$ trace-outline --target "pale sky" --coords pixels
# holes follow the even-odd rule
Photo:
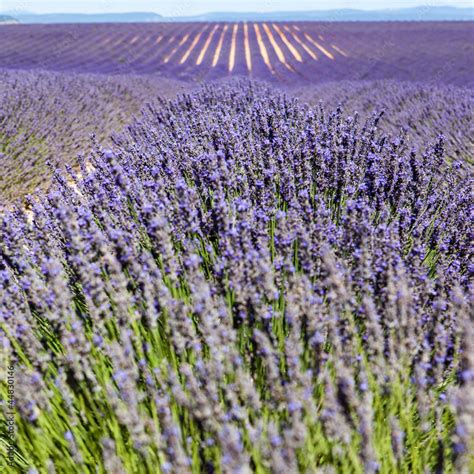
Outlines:
[[[474,0],[387,0],[383,1],[367,0],[322,0],[318,1],[308,0],[200,0],[79,0],[0,0],[0,11],[25,11],[39,13],[63,12],[68,13],[89,13],[132,12],[154,12],[167,16],[175,16],[192,15],[209,12],[225,11],[240,12],[246,11],[253,12],[312,10],[323,10],[344,8],[363,9],[381,9],[420,6],[443,6],[474,7]]]

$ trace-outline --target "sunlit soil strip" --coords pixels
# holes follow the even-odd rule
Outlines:
[[[318,35],[318,37],[322,42],[324,40],[324,36],[320,35]]]
[[[142,66],[148,66],[152,64],[156,61],[160,60],[164,52],[167,48],[167,45],[173,43],[174,39],[175,39],[175,35],[168,36],[164,34],[160,34],[156,40],[155,43],[156,48],[150,47],[154,49],[148,49],[146,56],[146,60],[142,64]]]
[[[340,48],[333,44],[331,46],[332,48],[343,56],[347,58],[348,57],[349,57],[347,53]]]
[[[294,72],[294,70],[286,61],[286,59],[283,52],[277,43],[274,37],[272,32],[266,23],[263,23],[263,28],[280,62],[291,71]]]
[[[109,46],[109,48],[111,48],[115,45],[112,42],[114,38],[114,36],[108,36],[100,45],[101,48],[106,48],[104,47]]]
[[[212,65],[213,68],[217,65],[220,55],[222,48],[223,43],[225,34],[228,28],[228,25],[226,24],[223,29],[217,46],[214,55]]]
[[[164,62],[165,64],[169,62],[169,61],[176,53],[181,46],[185,43],[186,43],[189,38],[190,34],[188,33],[182,38],[178,44],[170,53],[170,54],[165,57]]]
[[[302,57],[296,48],[293,46],[284,33],[276,24],[272,25],[279,35],[281,39],[295,59],[299,62],[302,62]]]
[[[317,60],[318,60],[318,58],[315,52],[307,45],[303,42],[295,32],[291,31],[289,27],[285,25],[285,30],[290,33],[297,43],[309,54],[312,59]]]
[[[144,47],[148,45],[151,41],[153,36],[151,35],[147,35],[149,36],[145,37],[144,41],[141,42],[141,46]]]
[[[207,29],[207,24],[201,31],[196,34],[190,46],[181,59],[179,63],[180,64],[184,64],[189,57],[191,53],[194,49],[195,47],[198,43],[202,35]]]
[[[112,41],[113,37],[110,36],[108,37],[102,42],[100,46],[103,47],[107,45]]]
[[[77,184],[78,181],[82,181],[84,178],[82,172],[76,170],[74,179],[71,175],[66,176],[66,180],[71,189],[77,194],[81,196],[83,194],[78,187]],[[86,163],[86,170],[89,174],[95,171],[94,166],[90,163]],[[26,213],[29,220],[31,217],[31,223],[33,220],[34,212],[28,209],[24,209]]]
[[[230,73],[234,69],[235,63],[236,45],[236,41],[238,29],[238,24],[234,24],[231,43],[231,47],[229,57],[229,61],[228,70]]]
[[[252,67],[251,55],[250,50],[249,39],[248,24],[244,22],[244,42],[245,56],[247,68],[250,73],[252,69]]]
[[[119,45],[123,42],[124,38],[122,37],[121,37],[111,46],[115,47]]]
[[[150,53],[150,48],[152,48],[154,43],[154,35],[147,35],[143,41],[141,41],[139,45],[138,44],[135,51],[135,55],[133,59],[133,65],[141,65],[143,58],[147,58]]]
[[[131,45],[135,44],[138,41],[139,37],[137,34],[136,36],[134,36],[130,42]]]
[[[315,46],[325,55],[329,58],[333,60],[334,60],[334,56],[322,46],[311,37],[308,33],[304,33],[305,36],[308,41],[309,41]]]
[[[171,35],[165,43],[159,48],[157,49],[161,49],[160,53],[165,52],[162,50],[166,49],[166,46],[173,43],[175,39],[175,35]]]
[[[258,24],[254,23],[254,27],[261,55],[265,63],[271,72],[273,74],[274,74],[274,70],[271,64],[269,57],[268,52],[264,43]]]
[[[204,59],[205,56],[213,37],[219,26],[217,25],[216,24],[209,34],[203,47],[197,59],[196,64],[196,65],[200,65]]]

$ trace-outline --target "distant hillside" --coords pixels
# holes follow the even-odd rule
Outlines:
[[[403,9],[366,11],[354,9],[347,9],[319,11],[256,12],[212,12],[200,15],[172,17],[166,17],[152,12],[89,14],[63,13],[37,14],[24,12],[20,13],[15,12],[15,17],[22,23],[130,23],[153,22],[205,22],[216,21],[220,22],[251,21],[317,21],[328,22],[351,21],[474,21],[474,8],[435,7],[427,6]]]
[[[18,20],[11,16],[7,15],[0,15],[0,24],[14,24],[18,23]]]
[[[257,12],[235,13],[218,12],[186,17],[177,17],[171,20],[176,21],[295,21],[386,21],[470,21],[474,20],[474,8],[434,7],[427,6],[421,7],[392,10],[387,10],[367,11],[352,9],[331,10],[323,11],[303,11],[271,12],[267,13]]]
[[[165,19],[157,13],[147,12],[114,13],[94,14],[66,13],[37,14],[22,12],[20,13],[15,13],[16,18],[22,23],[28,24],[29,23],[110,23],[125,23],[158,22]]]

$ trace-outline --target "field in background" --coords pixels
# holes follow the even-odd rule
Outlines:
[[[474,86],[471,59],[474,51],[473,30],[470,22],[418,23],[290,23],[240,23],[185,23],[70,25],[13,25],[0,28],[0,67],[18,69],[43,69],[56,71],[112,74],[129,73],[158,75],[192,81],[208,80],[238,75],[290,85],[296,82],[311,83],[345,79],[392,79]]]

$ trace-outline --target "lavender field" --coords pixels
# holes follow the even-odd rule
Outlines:
[[[472,212],[474,69],[473,23],[383,23],[240,22],[73,25],[0,25],[0,348],[0,473],[166,473],[375,473],[474,473],[474,348]]]
[[[192,81],[210,80],[227,76],[245,75],[252,78],[290,85],[296,83],[317,83],[335,80],[394,79],[406,81],[423,81],[474,87],[472,60],[474,52],[474,33],[470,22],[409,23],[383,22],[373,24],[357,22],[353,23],[275,22],[238,23],[192,23],[124,24],[30,25],[8,25],[0,28],[0,65],[10,69],[43,69],[59,71],[117,74],[124,73],[155,74]]]

